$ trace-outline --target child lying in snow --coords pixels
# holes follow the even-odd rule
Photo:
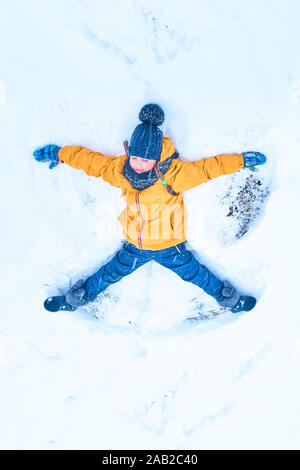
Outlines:
[[[76,169],[82,169],[90,176],[101,177],[113,186],[120,188],[127,207],[118,218],[123,228],[124,241],[121,248],[108,263],[104,265],[94,274],[86,280],[79,280],[64,296],[50,297],[44,303],[46,309],[51,311],[66,310],[73,310],[95,299],[100,292],[149,261],[153,260],[177,273],[183,280],[194,283],[216,299],[221,306],[227,307],[233,312],[252,309],[257,301],[254,297],[242,295],[226,280],[221,281],[205,266],[201,264],[186,247],[184,202],[182,192],[219,176],[233,173],[245,167],[255,171],[255,166],[265,163],[266,157],[258,152],[245,152],[241,154],[224,154],[195,161],[181,161],[171,140],[163,135],[158,126],[164,122],[164,111],[156,104],[147,104],[140,110],[139,119],[143,122],[135,128],[128,147],[127,140],[124,144],[126,153],[120,157],[106,156],[79,146],[66,146],[62,148],[55,145],[48,145],[35,151],[34,156],[37,161],[50,161],[50,169],[61,163],[65,163]]]

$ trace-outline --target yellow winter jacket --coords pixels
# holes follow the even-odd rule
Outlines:
[[[133,188],[127,179],[123,176],[122,171],[126,158],[126,154],[119,157],[109,156],[78,146],[65,146],[59,150],[59,159],[74,168],[84,170],[87,175],[102,178],[113,186],[121,188],[126,207],[119,216],[118,219],[123,228],[123,234],[126,240],[141,249],[152,250],[159,250],[173,246],[186,240],[185,231],[185,214],[183,198],[183,191],[188,190],[219,176],[233,173],[244,167],[244,157],[239,154],[225,154],[194,161],[182,161],[175,157],[164,176],[166,182],[178,195],[174,196],[169,193],[160,178],[151,186],[143,190],[137,190]],[[170,138],[164,137],[160,161],[163,161],[175,153],[175,148]]]

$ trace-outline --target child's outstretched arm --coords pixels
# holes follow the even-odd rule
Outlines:
[[[118,172],[116,171],[121,162],[119,157],[110,156],[106,156],[99,152],[95,152],[86,148],[79,146],[67,146],[61,147],[54,145],[48,145],[38,149],[34,152],[34,156],[37,161],[51,161],[49,168],[53,168],[60,163],[65,163],[74,168],[84,170],[87,175],[97,177],[101,177],[112,185],[115,186],[119,186],[117,176]]]
[[[240,154],[223,154],[194,161],[184,161],[176,160],[173,169],[170,173],[169,183],[172,187],[174,191],[178,192],[190,189],[222,175],[231,174],[243,168],[247,168],[246,164],[246,156],[248,152]],[[267,159],[265,157],[264,161],[259,161],[258,158],[255,162],[256,165],[264,163]]]

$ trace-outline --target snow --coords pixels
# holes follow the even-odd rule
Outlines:
[[[298,217],[300,154],[299,119],[300,115],[299,8],[298,0],[225,0],[171,0],[112,0],[108,2],[92,0],[53,0],[49,2],[11,0],[0,8],[0,41],[1,209],[1,282],[3,294],[0,321],[0,448],[7,449],[299,449],[300,341],[298,289],[299,242],[300,234]],[[189,161],[225,152],[239,152],[254,149],[266,153],[268,161],[258,174],[273,187],[263,215],[245,237],[225,245],[219,235],[228,221],[216,216],[217,202],[233,176],[225,176],[185,193],[189,246],[212,270],[260,299],[252,313],[236,315],[226,314],[190,325],[183,321],[193,314],[193,297],[209,305],[211,301],[204,293],[155,263],[148,263],[109,289],[110,296],[104,298],[100,321],[82,312],[51,314],[43,309],[43,300],[94,272],[118,250],[122,237],[117,217],[123,206],[119,189],[63,165],[50,172],[47,164],[37,164],[31,153],[43,144],[80,145],[111,155],[123,154],[123,140],[128,139],[137,123],[140,106],[150,101],[159,102],[165,111],[164,134],[172,138],[181,156]]]

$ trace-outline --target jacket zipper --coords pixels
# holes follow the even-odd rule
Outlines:
[[[141,234],[145,224],[145,220],[142,215],[141,211],[139,197],[139,193],[142,191],[138,191],[136,194],[136,199],[135,197],[137,209],[138,213],[142,220],[142,222],[141,227],[138,233],[138,244],[140,249],[142,249],[142,241]]]

